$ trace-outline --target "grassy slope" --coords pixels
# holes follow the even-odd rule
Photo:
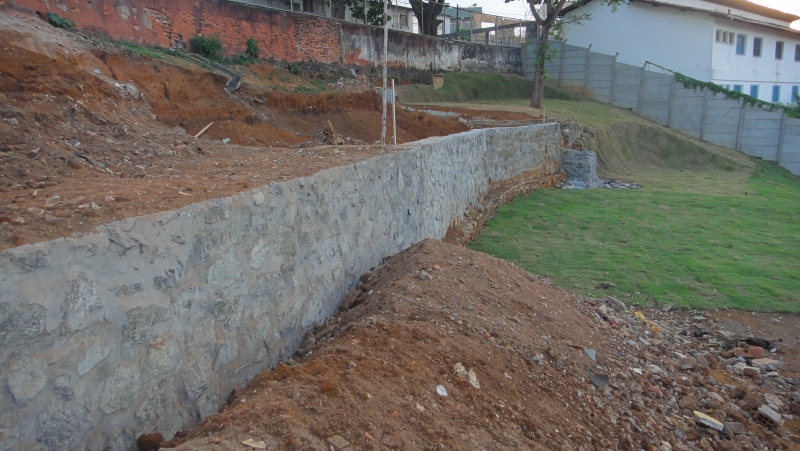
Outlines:
[[[493,101],[497,100],[529,98],[532,90],[531,81],[521,76],[509,74],[475,73],[466,73],[454,72],[445,74],[445,83],[441,89],[435,90],[432,86],[415,84],[397,86],[397,94],[399,102],[407,104],[438,102]],[[579,96],[569,93],[546,88],[546,98],[560,98],[578,100]]]
[[[742,309],[800,312],[800,184],[800,179],[772,163],[750,158],[744,154],[692,139],[617,108],[591,101],[545,100],[545,109],[552,114],[569,117],[588,127],[582,145],[599,152],[601,176],[636,181],[646,186],[641,190],[542,190],[519,198],[499,209],[497,220],[487,222],[485,232],[473,243],[473,248],[513,261],[533,272],[553,278],[557,285],[594,296],[614,295],[629,302],[644,305],[670,305],[697,308],[729,307]],[[514,97],[492,102],[519,108],[527,104],[527,100]],[[613,285],[608,291],[597,287],[605,281]]]

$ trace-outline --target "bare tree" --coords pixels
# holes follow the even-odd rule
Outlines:
[[[538,34],[536,38],[536,53],[534,64],[533,86],[530,106],[534,108],[541,108],[544,93],[545,69],[545,64],[553,59],[555,52],[548,44],[548,38],[566,5],[568,0],[526,0],[538,26]],[[585,20],[591,20],[590,14],[585,13],[565,17],[560,24],[577,24]],[[595,0],[602,4],[611,7],[613,12],[616,8],[629,0]],[[570,8],[584,4],[587,0],[575,0]],[[516,0],[504,0],[508,3]]]
[[[423,0],[410,0],[412,10],[420,26],[420,30],[421,34],[432,36],[437,36],[438,32],[438,26],[444,22],[437,18],[441,13],[445,5],[444,0],[429,0],[426,2]]]

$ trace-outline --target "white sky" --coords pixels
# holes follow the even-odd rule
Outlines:
[[[502,0],[459,0],[458,6],[470,6],[474,3],[482,7],[484,13],[501,15],[503,16],[523,19],[531,17],[526,0],[515,0],[507,4]],[[800,1],[796,0],[748,0],[754,3],[769,7],[775,9],[800,16]],[[800,21],[792,23],[792,28],[800,29]],[[455,6],[456,2],[452,0],[448,0],[451,6]]]

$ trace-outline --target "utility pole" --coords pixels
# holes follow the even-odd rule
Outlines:
[[[367,22],[367,0],[364,0],[364,23],[366,26]]]
[[[384,60],[382,78],[383,82],[382,113],[382,125],[381,146],[381,150],[384,151],[386,146],[386,134],[387,129],[386,125],[387,113],[387,76],[388,54],[388,25],[387,18],[388,0],[384,0],[383,23],[384,32],[383,49]]]
[[[456,39],[459,40],[460,40],[460,27],[459,12],[459,8],[457,3],[456,10],[456,14],[457,12],[456,19]]]
[[[397,139],[396,116],[396,99],[395,82],[394,77],[391,82],[392,96],[392,100],[393,122],[393,131],[394,145],[397,146]]]

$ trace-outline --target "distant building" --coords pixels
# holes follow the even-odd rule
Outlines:
[[[598,1],[587,0],[581,5],[573,5],[563,10],[562,14],[566,16],[590,13],[592,19],[579,25],[565,25],[564,37],[569,44],[584,47],[592,46],[592,51],[614,55],[619,51],[618,62],[641,66],[648,61],[703,81],[710,81],[736,91],[745,93],[766,101],[785,103],[794,103],[800,88],[800,31],[790,28],[791,23],[800,17],[755,4],[745,0],[630,0],[614,13]]]

